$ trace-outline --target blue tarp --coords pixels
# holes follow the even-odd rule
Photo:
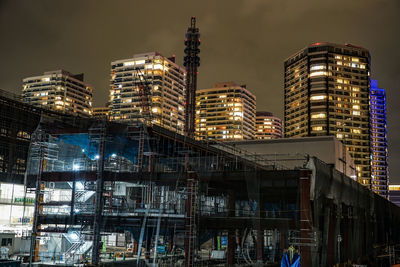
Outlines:
[[[281,267],[300,267],[300,257],[299,255],[295,253],[293,256],[292,262],[290,262],[289,257],[289,256],[286,251],[285,253],[284,251],[281,263]]]

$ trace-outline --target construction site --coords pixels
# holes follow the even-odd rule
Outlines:
[[[305,266],[332,266],[339,262],[367,263],[371,261],[381,264],[389,263],[389,250],[395,250],[400,238],[400,210],[394,204],[372,192],[333,167],[312,156],[297,154],[272,157],[248,152],[223,143],[197,141],[157,126],[133,125],[64,115],[35,108],[3,95],[1,109],[2,127],[8,135],[1,135],[5,163],[13,167],[17,158],[26,156],[26,172],[17,172],[13,168],[2,169],[1,183],[23,186],[22,217],[11,226],[24,228],[23,235],[31,243],[26,254],[32,264],[63,265],[87,264],[106,265],[200,266],[226,265],[279,264],[283,252],[292,246]],[[21,131],[30,136],[30,141],[19,138]]]
[[[2,238],[2,246],[13,249],[13,256],[24,258],[25,264],[43,266],[57,265],[71,266],[281,266],[283,252],[296,256],[303,266],[333,266],[340,263],[385,266],[396,261],[395,253],[400,243],[400,208],[352,179],[345,156],[339,156],[343,166],[325,162],[314,154],[300,153],[295,149],[289,153],[273,154],[267,149],[260,152],[248,151],[233,144],[214,141],[199,141],[194,138],[196,80],[197,76],[199,35],[194,18],[186,36],[185,64],[187,75],[184,136],[151,123],[148,84],[144,78],[138,78],[137,93],[142,103],[140,119],[134,123],[111,121],[106,118],[84,118],[35,107],[22,102],[17,96],[0,91],[0,185],[11,192],[1,197],[2,215],[1,234],[12,235]]]

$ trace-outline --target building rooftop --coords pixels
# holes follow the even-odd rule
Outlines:
[[[41,77],[44,76],[49,75],[47,76],[54,75],[63,75],[68,76],[80,81],[84,82],[84,74],[82,73],[77,74],[73,74],[70,72],[62,69],[58,69],[60,70],[47,71],[43,73],[43,75],[28,77],[23,79],[23,81],[27,81],[33,78]]]
[[[368,57],[369,55],[369,50],[360,46],[354,45],[349,43],[341,44],[326,42],[316,42],[311,44],[310,44],[307,46],[297,51],[297,52],[286,58],[284,62],[285,62],[294,57],[295,57],[300,54],[307,49],[312,47],[319,46],[331,46],[345,48],[353,50],[363,51],[368,53]]]

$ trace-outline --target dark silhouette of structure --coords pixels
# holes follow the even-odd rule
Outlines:
[[[199,55],[200,51],[199,47],[200,43],[200,35],[199,30],[196,26],[196,18],[192,16],[191,21],[191,26],[189,27],[185,36],[185,48],[184,65],[187,71],[186,90],[185,113],[185,125],[184,129],[185,135],[190,137],[194,137],[195,125],[195,102],[197,86],[197,80],[198,68],[200,65],[200,60]]]

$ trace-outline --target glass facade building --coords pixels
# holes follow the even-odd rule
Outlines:
[[[387,136],[386,113],[386,93],[384,89],[378,88],[377,80],[371,80],[370,96],[371,120],[371,152],[372,190],[377,193],[387,198],[388,198],[388,187],[389,183],[388,170],[388,149]]]
[[[285,137],[321,136],[330,135],[335,136],[345,144],[356,165],[357,173],[357,180],[362,184],[371,188],[370,108],[369,97],[370,56],[369,51],[361,47],[348,44],[343,45],[327,43],[314,43],[299,51],[284,62],[284,127]]]

